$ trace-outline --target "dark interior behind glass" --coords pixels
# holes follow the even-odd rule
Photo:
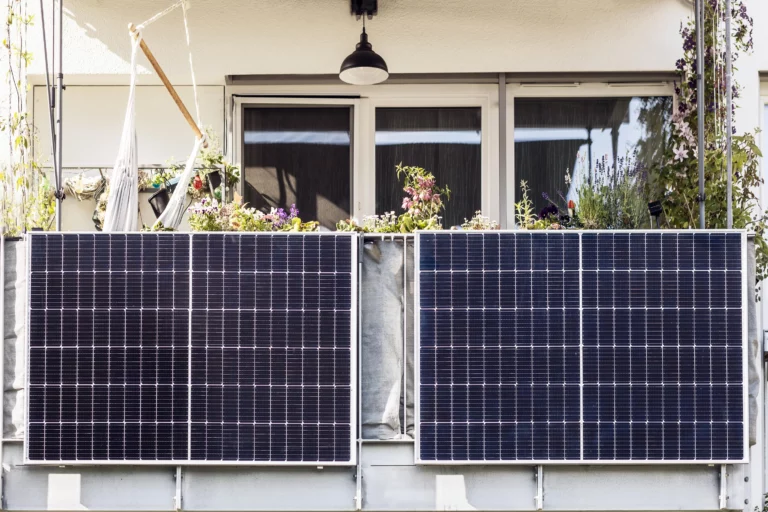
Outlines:
[[[399,164],[422,167],[434,174],[439,186],[448,186],[452,192],[443,217],[443,224],[447,227],[460,224],[481,208],[481,108],[376,108],[376,213],[380,214],[391,211],[402,214],[403,183],[397,177],[395,168]]]
[[[351,106],[259,106],[244,108],[243,116],[244,164],[244,201],[251,206],[265,211],[272,207],[288,208],[295,202],[303,221],[318,220],[322,226],[333,229],[338,220],[350,217],[352,157],[351,134]]]
[[[559,192],[571,199],[576,189],[566,184],[566,171],[570,172],[573,184],[594,178],[596,166],[600,161],[611,170],[628,157],[635,158],[638,164],[646,167],[658,161],[663,151],[672,107],[672,97],[656,97],[574,98],[517,98],[514,103],[515,157],[515,197],[518,202],[522,196],[521,181],[525,180],[530,188],[530,197],[538,211],[548,205],[543,192],[554,198]]]

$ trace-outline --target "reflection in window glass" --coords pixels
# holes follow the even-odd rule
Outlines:
[[[376,113],[376,213],[380,214],[391,211],[402,214],[403,183],[398,180],[395,169],[398,164],[422,167],[434,174],[439,186],[448,186],[452,193],[443,216],[443,225],[447,227],[459,225],[481,208],[481,108],[377,108]]]
[[[542,194],[556,194],[560,192],[568,199],[577,200],[576,191],[582,181],[593,179],[596,161],[605,161],[609,169],[620,164],[620,159],[635,156],[639,164],[647,166],[658,161],[663,153],[672,105],[672,97],[623,97],[619,98],[520,98],[515,100],[514,110],[515,166],[515,196],[518,201],[522,195],[520,181],[526,180],[531,190],[531,198],[537,211],[548,205]],[[566,172],[570,172],[572,183],[566,185]]]
[[[351,171],[351,107],[285,107],[246,107],[243,115],[244,135],[244,201],[253,207],[264,210],[274,207],[288,208],[295,203],[303,221],[318,220],[323,227],[332,229],[339,220],[350,217]]]

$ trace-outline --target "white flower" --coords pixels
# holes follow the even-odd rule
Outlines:
[[[673,151],[675,155],[675,161],[682,161],[688,158],[688,151],[683,144],[679,146],[674,146]]]

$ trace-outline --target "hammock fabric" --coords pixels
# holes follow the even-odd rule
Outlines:
[[[180,175],[178,183],[166,208],[157,221],[156,225],[161,224],[163,227],[176,229],[179,225],[185,212],[185,203],[187,191],[189,185],[196,172],[195,165],[198,153],[205,139],[203,138],[196,138],[194,148],[187,161],[183,173]]]
[[[186,0],[180,0],[137,27],[131,26],[132,35],[131,74],[128,105],[117,159],[110,178],[109,192],[103,231],[107,232],[126,231],[137,231],[138,225],[138,157],[135,121],[135,101],[138,48],[142,49],[197,135],[192,151],[169,203],[155,225],[175,229],[180,225],[185,210],[184,205],[188,186],[195,173],[195,163],[201,146],[205,145],[205,137],[200,128],[200,112],[191,51],[188,53],[197,118],[196,123],[191,117],[154,57],[141,39],[140,30],[179,6],[182,8],[188,50],[190,43]]]
[[[140,43],[140,37],[134,37],[132,43],[129,97],[119,150],[115,165],[110,176],[108,200],[103,229],[103,232],[136,231],[138,227],[137,207],[138,203],[138,159],[137,142],[135,126],[135,101],[137,54]]]

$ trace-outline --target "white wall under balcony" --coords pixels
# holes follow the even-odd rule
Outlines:
[[[385,57],[393,73],[533,71],[655,71],[672,69],[681,44],[678,33],[680,21],[692,11],[686,0],[380,0],[378,15],[367,25],[375,49]],[[194,0],[189,15],[197,74],[201,83],[221,84],[227,74],[319,74],[336,73],[343,58],[353,49],[360,32],[360,23],[350,16],[348,0]],[[173,2],[152,0],[113,1],[71,0],[65,1],[65,69],[69,82],[124,82],[127,73],[130,47],[126,27],[129,22],[140,23]],[[173,81],[189,83],[181,12],[177,11],[147,28],[144,36]],[[42,72],[39,59],[31,73]]]

